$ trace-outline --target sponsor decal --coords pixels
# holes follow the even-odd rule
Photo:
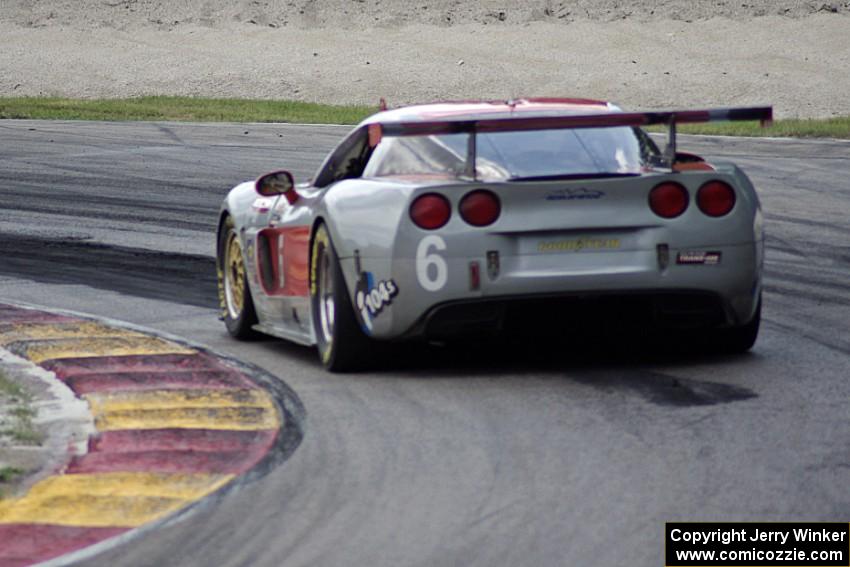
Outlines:
[[[589,190],[585,188],[572,189],[570,188],[564,188],[555,190],[546,195],[545,199],[549,201],[560,201],[583,200],[594,200],[602,198],[605,194],[604,192],[596,190]]]
[[[375,283],[373,274],[369,272],[361,272],[357,283],[355,297],[356,306],[360,314],[364,331],[371,333],[373,320],[382,312],[385,307],[391,305],[399,290],[393,279],[385,280]]]
[[[547,241],[542,241],[538,243],[538,252],[576,252],[587,249],[591,250],[620,249],[620,240],[615,238],[579,238],[577,239],[571,239]]]
[[[684,251],[677,254],[677,264],[688,265],[718,265],[721,261],[721,252],[717,251]]]

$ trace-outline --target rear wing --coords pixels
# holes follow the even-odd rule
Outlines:
[[[673,111],[619,112],[567,115],[533,116],[520,116],[488,119],[374,123],[368,126],[370,146],[376,146],[383,136],[423,136],[462,133],[470,133],[467,160],[467,174],[474,178],[475,174],[476,134],[481,133],[540,130],[621,127],[638,127],[665,124],[668,128],[668,139],[664,154],[665,162],[672,166],[676,152],[676,124],[701,123],[720,121],[759,121],[763,127],[772,123],[773,117],[772,106]]]

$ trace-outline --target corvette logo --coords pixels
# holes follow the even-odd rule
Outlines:
[[[604,192],[596,190],[589,190],[584,188],[573,189],[569,188],[555,190],[546,195],[546,200],[551,201],[578,200],[593,200],[602,198],[605,194]]]

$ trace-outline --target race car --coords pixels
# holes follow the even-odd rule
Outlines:
[[[317,347],[321,362],[331,371],[347,371],[368,365],[370,346],[407,339],[449,340],[470,335],[538,327],[553,322],[565,328],[580,314],[619,325],[623,321],[699,334],[710,348],[742,352],[754,345],[760,325],[764,244],[760,201],[749,178],[733,163],[710,163],[676,148],[676,124],[725,120],[772,120],[771,107],[675,111],[626,112],[607,102],[581,99],[533,99],[434,103],[380,111],[359,124],[331,151],[312,179],[297,186],[288,170],[275,171],[234,187],[223,201],[217,230],[217,260],[221,316],[231,336],[245,339],[258,332]],[[663,151],[641,127],[665,124],[668,140]]]

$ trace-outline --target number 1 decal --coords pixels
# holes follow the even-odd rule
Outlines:
[[[448,274],[448,266],[444,258],[435,252],[431,254],[431,250],[441,251],[446,250],[446,243],[442,237],[435,235],[429,235],[421,240],[417,248],[416,257],[416,273],[418,282],[425,290],[433,292],[437,291],[443,288],[447,282]]]
[[[286,259],[284,251],[285,249],[285,233],[280,233],[278,239],[278,274],[279,278],[278,287],[282,290],[286,285]]]

